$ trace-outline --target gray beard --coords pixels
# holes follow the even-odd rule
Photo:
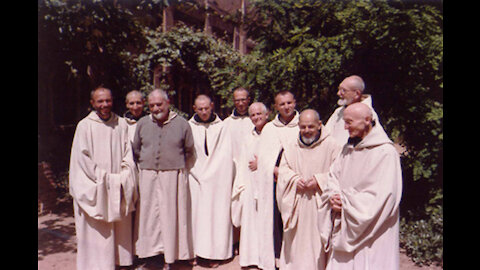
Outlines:
[[[165,113],[159,112],[161,113],[153,114],[152,114],[155,119],[158,120],[162,119],[165,115]]]
[[[302,140],[305,144],[309,145],[313,143],[315,141],[316,137],[314,136],[310,138],[307,138],[303,136],[301,136]]]
[[[345,99],[340,99],[337,101],[337,105],[342,106],[348,105],[347,104],[347,100]]]

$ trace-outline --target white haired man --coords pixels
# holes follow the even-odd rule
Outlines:
[[[368,94],[364,94],[365,84],[362,78],[357,75],[353,75],[345,78],[339,85],[337,93],[339,99],[337,103],[340,106],[332,114],[326,123],[325,128],[330,130],[331,135],[342,145],[346,143],[349,136],[348,132],[344,128],[343,114],[347,106],[359,102],[364,104],[371,108],[373,116],[372,119],[376,124],[380,125],[378,117],[372,106],[372,97]]]
[[[136,253],[140,258],[151,258],[143,260],[147,268],[149,264],[155,264],[155,257],[160,254],[164,254],[164,269],[168,269],[177,260],[189,260],[194,258],[192,232],[192,226],[190,220],[191,213],[189,200],[188,171],[193,165],[195,161],[195,152],[192,132],[187,120],[169,109],[170,102],[167,94],[164,90],[155,89],[148,96],[148,106],[151,114],[142,117],[137,124],[133,145],[133,154],[140,170],[139,197],[136,214],[134,234]]]
[[[236,167],[236,173],[232,193],[232,222],[235,226],[240,228],[239,263],[241,267],[246,267],[255,265],[258,266],[260,258],[259,225],[259,219],[257,210],[258,194],[257,186],[259,185],[260,180],[257,173],[257,153],[261,133],[268,119],[269,112],[266,106],[260,102],[253,102],[248,109],[250,119],[253,125],[246,136],[243,138],[242,149]]]

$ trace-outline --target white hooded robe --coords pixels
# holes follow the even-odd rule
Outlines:
[[[327,202],[319,212],[319,223],[322,240],[326,245],[326,249],[331,252],[327,265],[327,270],[345,270],[362,269],[367,270],[388,269],[392,270],[399,269],[399,206],[402,190],[402,175],[399,156],[392,143],[381,126],[377,124],[356,146],[346,144],[338,158],[333,163],[327,176],[317,179],[323,192],[322,199],[326,202],[332,194],[339,193],[342,201],[342,209],[341,214],[332,214],[330,206]],[[334,222],[329,221],[334,216]]]
[[[233,241],[232,237],[231,206],[231,195],[233,180],[233,167],[231,138],[224,128],[223,121],[216,115],[215,120],[209,123],[205,123],[197,122],[193,116],[189,121],[194,140],[197,157],[195,164],[190,171],[189,186],[191,191],[193,234],[195,255],[203,258],[215,260],[225,260],[232,257],[232,247]],[[205,140],[207,145],[205,150]]]
[[[72,146],[69,175],[69,189],[74,201],[75,224],[77,239],[77,270],[98,270],[115,269],[115,265],[132,265],[132,219],[131,215],[137,196],[137,174],[132,152],[125,120],[112,113],[110,119],[103,122],[94,111],[78,123],[75,133]]]
[[[296,140],[299,130],[298,125],[299,117],[299,113],[295,111],[295,117],[286,125],[281,122],[278,114],[273,120],[266,124],[262,130],[258,150],[257,172],[259,181],[258,188],[258,209],[259,225],[260,256],[259,267],[265,270],[270,270],[275,269],[275,260],[274,239],[273,235],[274,227],[274,180],[274,168],[276,164],[278,156],[284,144],[291,140]]]
[[[252,265],[258,265],[260,256],[259,245],[259,224],[257,208],[258,194],[257,186],[259,182],[257,170],[251,171],[248,166],[250,161],[254,160],[257,153],[260,137],[253,127],[244,139],[243,146],[238,162],[234,182],[232,193],[232,222],[234,226],[241,227],[239,251],[239,262],[240,266],[245,267]]]
[[[310,190],[306,191],[297,191],[297,183],[300,178],[306,180],[311,178],[315,175],[328,173],[329,167],[338,155],[342,148],[338,142],[330,136],[326,130],[322,128],[321,136],[318,140],[308,147],[298,139],[286,146],[283,155],[280,165],[279,176],[277,183],[277,203],[282,216],[284,233],[283,237],[280,261],[280,269],[285,270],[296,270],[300,269],[319,270],[325,269],[326,255],[324,251],[318,228],[317,216],[318,208],[322,205],[319,191]]]

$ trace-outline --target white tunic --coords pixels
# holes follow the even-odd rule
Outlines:
[[[319,223],[322,240],[327,243],[326,248],[332,252],[327,263],[327,270],[380,269],[399,269],[399,206],[402,190],[402,175],[399,156],[392,143],[380,125],[376,125],[356,147],[346,144],[338,158],[333,162],[327,177],[319,177],[318,181],[323,192],[322,197],[325,202],[331,194],[339,193],[342,201],[342,213],[335,215],[334,223],[330,222],[331,213],[329,204],[325,204],[319,214]]]
[[[232,152],[234,160],[238,160],[241,150],[245,144],[245,138],[247,137],[254,127],[254,126],[251,120],[248,116],[235,116],[233,113],[223,121],[225,129],[231,134],[232,138]]]
[[[231,193],[233,181],[233,166],[231,137],[225,132],[222,120],[217,115],[215,120],[210,123],[202,123],[198,122],[192,117],[189,121],[192,131],[197,155],[197,159],[195,164],[190,171],[189,183],[192,201],[192,213],[194,245],[195,254],[200,257],[208,259],[219,260],[224,260],[232,257],[232,247],[233,241],[232,237],[231,208]],[[205,141],[207,145],[205,150]]]
[[[258,162],[257,167],[259,180],[258,189],[258,207],[260,239],[260,258],[259,267],[265,270],[275,269],[275,255],[273,234],[274,206],[274,168],[279,154],[284,145],[290,140],[296,140],[299,130],[298,126],[299,114],[297,111],[294,118],[286,126],[279,120],[279,115],[276,116],[275,119],[266,124],[262,130],[258,151]]]
[[[306,191],[297,191],[297,183],[299,179],[307,180],[311,178],[315,175],[328,173],[328,169],[338,155],[342,148],[335,139],[330,136],[327,131],[322,128],[321,136],[318,141],[309,146],[304,145],[299,139],[285,147],[279,171],[279,177],[277,183],[277,202],[282,217],[284,230],[280,260],[280,269],[285,270],[295,270],[299,269],[320,270],[325,269],[326,257],[320,237],[320,233],[318,229],[318,208],[322,205],[319,191],[310,190]]]
[[[240,235],[239,258],[239,262],[240,266],[245,267],[251,265],[258,265],[260,256],[259,249],[259,224],[257,209],[258,191],[257,187],[259,182],[257,170],[251,171],[248,166],[250,161],[254,160],[257,153],[260,137],[256,132],[253,127],[244,139],[243,146],[238,163],[232,194],[232,223],[237,227],[241,227]]]
[[[76,129],[72,146],[69,176],[69,187],[74,203],[75,222],[77,239],[77,270],[114,269],[116,265],[132,265],[132,220],[131,216],[137,196],[137,175],[125,120],[112,113],[110,119],[104,123],[95,112],[91,112],[88,116],[79,122]]]

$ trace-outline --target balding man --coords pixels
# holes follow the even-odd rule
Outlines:
[[[192,200],[192,207],[193,213],[192,218],[194,229],[194,239],[195,255],[200,258],[199,263],[206,263],[211,267],[218,266],[221,261],[231,258],[233,241],[232,236],[232,226],[230,213],[231,195],[233,180],[233,168],[231,136],[224,128],[224,123],[214,112],[214,104],[210,97],[202,94],[195,98],[193,108],[195,113],[189,121],[193,134],[197,156],[197,160],[190,172],[190,185]]]
[[[258,176],[257,171],[257,161],[259,142],[261,133],[268,119],[269,112],[266,106],[260,102],[253,102],[248,109],[250,119],[253,125],[248,134],[243,139],[242,146],[236,168],[236,173],[232,193],[232,221],[234,225],[241,228],[239,252],[239,263],[241,267],[246,267],[255,265],[259,265],[260,252],[259,231],[259,221],[257,209],[258,193],[257,187],[261,180]]]
[[[366,265],[370,269],[399,269],[399,206],[402,190],[402,175],[399,156],[388,136],[380,125],[372,126],[372,111],[370,107],[361,103],[355,103],[346,108],[343,116],[345,123],[345,127],[349,133],[349,141],[343,148],[341,153],[331,166],[327,177],[318,179],[323,201],[329,200],[329,204],[324,205],[327,211],[319,211],[319,223],[322,240],[326,244],[326,248],[331,251],[326,269],[365,269]]]
[[[114,270],[118,266],[128,266],[132,264],[133,255],[131,213],[134,209],[134,205],[137,195],[137,175],[127,128],[125,120],[111,111],[113,103],[111,90],[103,87],[99,87],[91,92],[91,98],[90,102],[94,110],[78,123],[72,144],[69,175],[69,187],[70,193],[73,198],[75,223],[77,242],[77,270],[84,270]]]
[[[276,259],[279,259],[281,250],[282,222],[278,210],[274,193],[278,172],[278,168],[282,156],[283,146],[290,140],[295,140],[298,135],[298,120],[299,114],[295,109],[296,105],[296,101],[293,94],[289,91],[280,91],[275,96],[275,108],[278,112],[275,118],[265,125],[262,132],[259,145],[258,156],[258,173],[261,180],[258,186],[258,210],[260,222],[260,242],[261,246],[260,250],[261,254],[259,267],[266,270],[275,269]]]
[[[370,107],[373,115],[372,119],[376,124],[380,125],[377,114],[373,109],[372,104],[372,100],[371,95],[363,94],[365,88],[365,84],[362,78],[356,75],[351,76],[347,77],[339,84],[337,95],[340,97],[337,103],[340,107],[336,109],[325,124],[325,128],[329,129],[332,136],[341,144],[345,144],[349,136],[348,132],[344,129],[344,125],[343,116],[345,108],[351,104],[360,102]]]
[[[334,139],[322,125],[319,114],[315,110],[307,109],[300,114],[298,126],[300,130],[297,140],[290,142],[284,146],[284,150],[280,165],[276,196],[283,223],[283,238],[280,262],[280,269],[290,270],[302,269],[321,270],[325,269],[326,257],[318,229],[317,212],[321,205],[320,192],[317,180],[328,173],[328,169],[341,150],[341,145]]]
[[[139,199],[136,214],[134,234],[136,253],[145,266],[158,264],[157,255],[164,254],[164,269],[168,269],[177,260],[188,260],[194,258],[193,248],[192,229],[190,218],[191,213],[189,201],[188,172],[195,162],[195,154],[194,143],[191,129],[186,119],[169,110],[170,101],[166,92],[155,88],[148,96],[148,106],[151,113],[143,117],[138,121],[133,144],[133,154],[140,170],[139,189]]]
[[[133,90],[127,93],[125,101],[127,110],[123,116],[127,123],[129,127],[129,137],[132,143],[133,142],[136,124],[139,119],[145,115],[144,108],[144,98],[142,93],[137,90]]]
[[[249,113],[248,111],[249,107],[250,99],[249,91],[242,87],[237,87],[233,92],[233,96],[234,108],[232,114],[225,119],[224,120],[224,127],[230,134],[232,141],[232,152],[235,168],[235,173],[237,170],[239,157],[242,148],[245,144],[245,139],[249,134],[253,127],[253,125],[249,117]],[[234,241],[235,251],[238,255],[238,248],[239,234],[240,232],[238,227],[234,227]]]

